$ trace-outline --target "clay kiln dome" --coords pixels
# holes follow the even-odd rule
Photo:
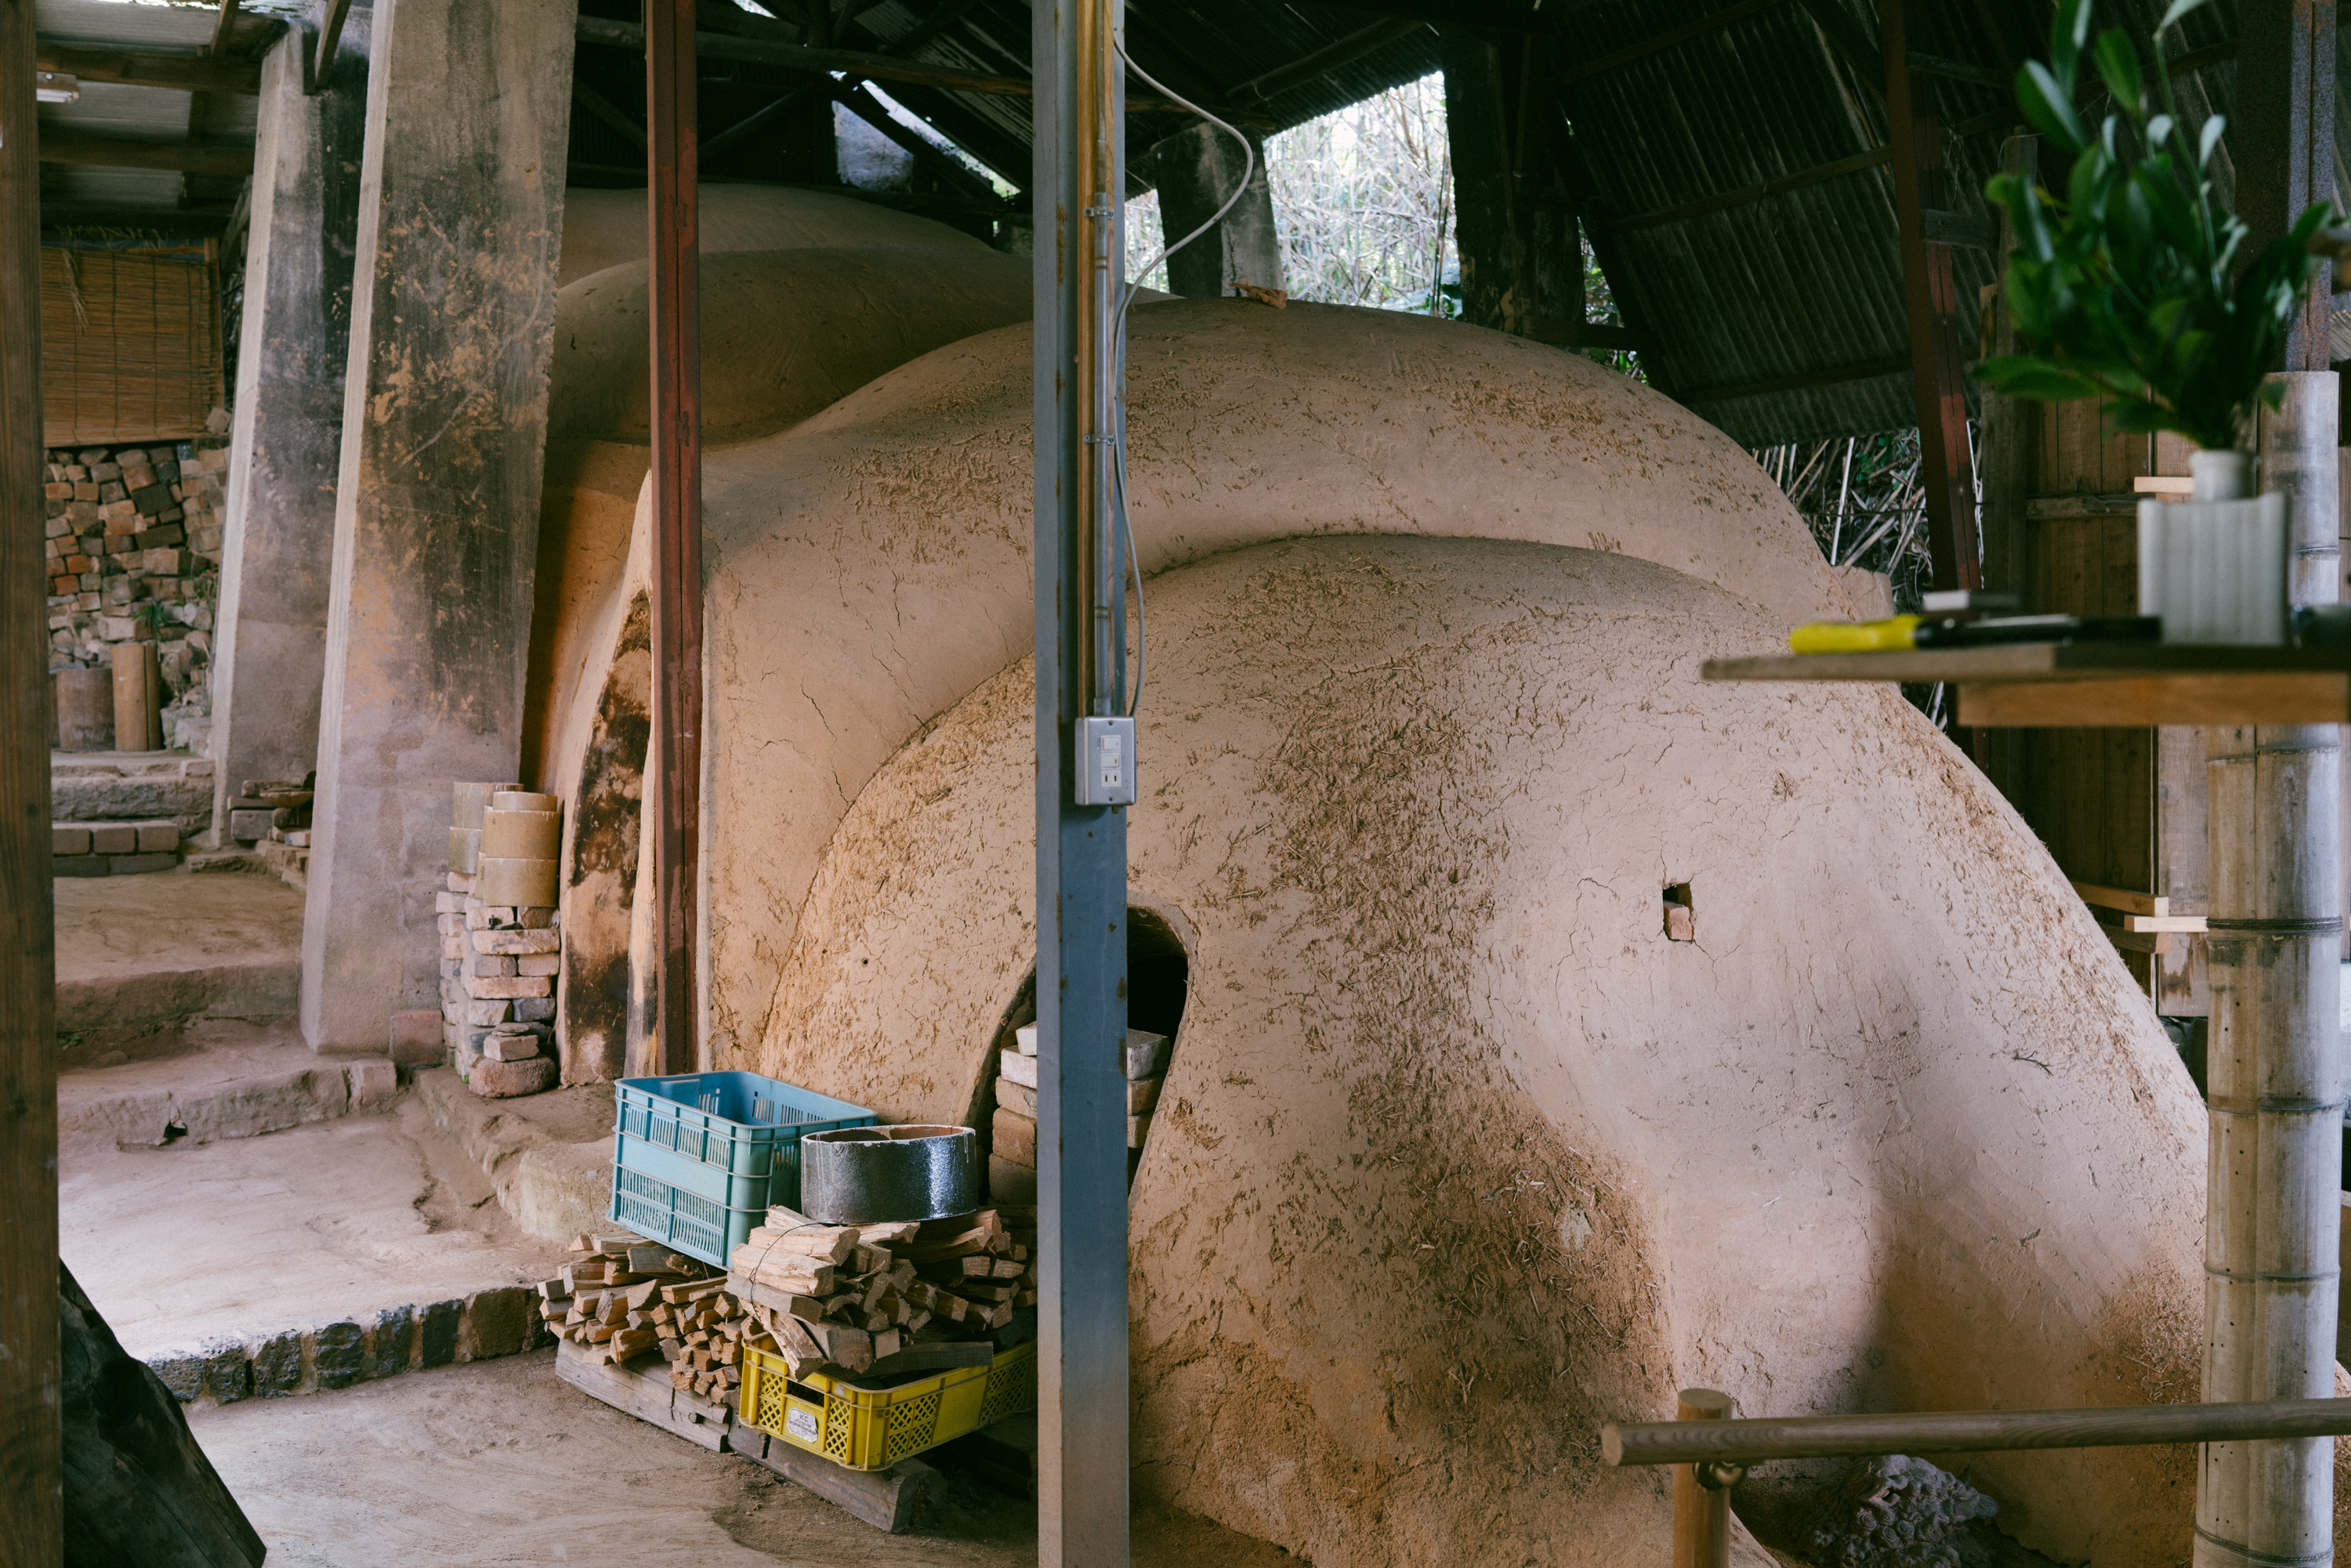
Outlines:
[[[904,363],[946,343],[1029,317],[1033,286],[1029,260],[1002,254],[932,246],[862,246],[724,252],[701,264],[703,440],[710,447],[757,438],[787,428]],[[643,444],[651,438],[648,268],[640,261],[608,268],[560,291],[550,382],[549,439],[590,438]]]
[[[856,198],[771,187],[705,183],[700,186],[697,240],[704,256],[727,251],[869,246],[946,246],[963,249],[987,250],[984,242],[946,225]],[[645,191],[571,187],[565,192],[563,236],[558,282],[559,288],[609,267],[646,259],[650,245]]]
[[[944,344],[1028,317],[1032,305],[1029,263],[974,246],[912,245],[719,252],[701,264],[703,421],[706,447],[776,433],[812,414],[898,365]],[[584,731],[557,738],[591,648],[618,631],[621,611],[614,601],[649,456],[650,383],[645,263],[641,259],[598,272],[559,292],[524,747],[525,771],[535,783],[569,793]],[[824,201],[864,212],[875,210],[831,197]]]
[[[1328,537],[1238,550],[1155,578],[1131,887],[1182,936],[1189,1000],[1133,1197],[1134,1468],[1139,1487],[1325,1564],[1664,1563],[1669,1514],[1663,1473],[1602,1470],[1592,1435],[1602,1419],[1669,1416],[1677,1387],[1719,1386],[1754,1413],[2079,1405],[2193,1396],[2199,1322],[2201,1120],[2193,1090],[2118,960],[2022,822],[1942,737],[1888,690],[1719,688],[1695,679],[1699,660],[1769,646],[1786,618],[1695,577],[1619,553],[1473,539]],[[748,1064],[904,1120],[961,1120],[985,1100],[991,1040],[1033,956],[1031,670],[1019,664],[986,682],[887,761],[831,835]],[[2184,1453],[2104,1450],[1975,1458],[1973,1480],[2002,1501],[2002,1527],[2055,1558],[2137,1565],[2186,1558],[2193,1479]],[[1696,941],[1666,938],[1662,894],[1689,884]]]

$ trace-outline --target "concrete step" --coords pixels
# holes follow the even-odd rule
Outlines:
[[[63,1068],[172,1054],[202,1043],[182,1038],[191,1026],[229,1019],[258,1024],[292,1019],[298,1006],[303,895],[261,875],[191,874],[184,872],[56,882],[57,1018]]]
[[[387,1059],[324,1059],[283,1027],[255,1039],[190,1054],[66,1071],[58,1081],[58,1114],[61,1134],[100,1136],[120,1146],[161,1147],[183,1139],[193,1145],[282,1131],[307,1124],[387,1110],[400,1091],[396,1067]]]
[[[570,1086],[521,1098],[489,1100],[473,1093],[451,1067],[423,1071],[414,1076],[416,1097],[438,1127],[455,1141],[488,1178],[501,1205],[526,1234],[563,1244],[580,1233],[607,1229],[614,1121],[613,1092],[610,1083]]]
[[[544,1342],[532,1303],[535,1285],[560,1268],[562,1248],[523,1234],[501,1207],[482,1168],[435,1125],[413,1094],[401,1094],[392,1109],[305,1124],[264,1136],[173,1139],[162,1147],[124,1146],[104,1133],[69,1132],[60,1143],[60,1254],[129,1353],[152,1364],[183,1400],[228,1401],[307,1393],[448,1363],[517,1353]],[[350,1065],[320,1062],[321,1074]]]

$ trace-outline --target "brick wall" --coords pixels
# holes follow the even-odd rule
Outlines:
[[[228,454],[225,444],[206,443],[51,450],[47,473],[48,603],[52,668],[110,664],[111,643],[155,640],[171,701],[163,715],[166,746],[204,752],[211,727],[208,679],[224,522],[223,508]]]

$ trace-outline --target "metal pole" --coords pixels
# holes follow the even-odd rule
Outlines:
[[[652,633],[655,657],[647,777],[652,799],[640,828],[653,834],[658,988],[655,1050],[663,1072],[691,1071],[702,1065],[696,1039],[698,943],[696,929],[703,690],[703,611],[698,332],[698,176],[694,0],[648,0],[646,16],[654,591],[652,598]]]
[[[1123,809],[1074,804],[1072,740],[1079,718],[1110,714],[1122,636],[1110,570],[1111,302],[1121,282],[1123,247],[1115,213],[1123,196],[1123,75],[1110,44],[1122,16],[1119,0],[1063,0],[1033,7],[1036,243],[1035,368],[1039,1125],[1040,1235],[1040,1563],[1047,1568],[1123,1568],[1128,1560],[1128,1390],[1125,1100],[1119,1045],[1124,1037],[1126,822]]]
[[[41,558],[43,531],[38,172],[33,87],[36,48],[34,0],[0,0],[0,1564],[56,1564],[63,1555],[56,1075],[52,887],[45,846],[49,821],[47,633]]]

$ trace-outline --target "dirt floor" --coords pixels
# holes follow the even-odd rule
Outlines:
[[[488,1176],[431,1119],[414,1095],[404,1095],[392,1113],[359,1116],[193,1147],[120,1148],[99,1137],[69,1139],[62,1151],[60,1178],[61,1255],[131,1355],[145,1358],[221,1336],[242,1336],[548,1278],[560,1263],[560,1246],[524,1235],[496,1200]]]
[[[743,1457],[715,1454],[613,1410],[557,1379],[551,1351],[365,1384],[324,1396],[192,1408],[193,1432],[268,1546],[271,1568],[434,1568],[515,1563],[702,1568],[785,1563],[814,1568],[1024,1568],[1037,1561],[1033,1505],[950,1469],[946,1505],[924,1534],[888,1537]],[[1140,1507],[1132,1541],[1135,1568],[1276,1568],[1297,1558],[1193,1516],[1169,1513]]]

